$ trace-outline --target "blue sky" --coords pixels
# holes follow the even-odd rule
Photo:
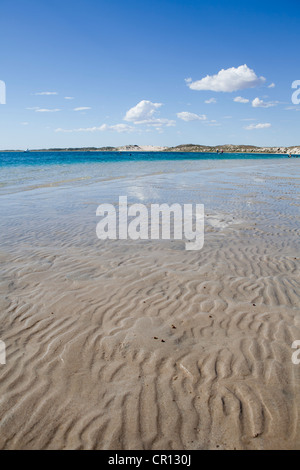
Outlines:
[[[97,146],[136,144],[169,146],[187,143],[214,145],[229,143],[277,146],[300,145],[299,128],[300,106],[292,103],[292,82],[300,78],[298,50],[300,19],[300,3],[296,1],[273,2],[252,0],[249,4],[240,1],[150,0],[91,0],[79,1],[2,0],[0,7],[0,79],[6,83],[6,104],[0,104],[0,149]]]

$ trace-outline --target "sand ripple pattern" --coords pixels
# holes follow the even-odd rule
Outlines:
[[[111,242],[87,246],[80,250],[69,242],[59,246],[39,243],[33,248],[1,253],[1,261],[5,267],[0,286],[1,318],[0,336],[7,344],[7,365],[0,367],[0,448],[5,449],[144,449],[299,449],[300,366],[291,364],[292,342],[300,338],[299,281],[299,261],[296,254],[296,231],[290,231],[290,244],[270,233],[267,241],[261,234],[258,227],[247,231],[229,230],[225,236],[211,232],[201,252],[185,252],[181,242],[127,243]]]

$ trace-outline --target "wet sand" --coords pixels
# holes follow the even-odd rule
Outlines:
[[[87,178],[75,181],[71,174],[67,185],[59,174],[56,181],[36,183],[30,180],[20,192],[11,183],[0,196],[1,209],[4,215],[0,249],[1,269],[0,297],[1,307],[0,339],[7,344],[7,364],[0,367],[0,449],[299,449],[300,366],[292,363],[292,341],[300,339],[299,198],[299,161],[262,162],[221,162],[218,168],[204,168],[196,162],[170,169],[155,164],[155,172],[145,171],[140,178],[124,175],[123,179],[101,174],[102,182]],[[102,202],[114,200],[118,194],[127,194],[135,202],[204,202],[206,215],[204,248],[199,251],[185,251],[183,241],[101,241],[96,238],[96,206]]]

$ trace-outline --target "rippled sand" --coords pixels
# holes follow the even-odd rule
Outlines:
[[[49,184],[40,188],[30,180],[22,192],[7,188],[0,197],[1,208],[4,215],[0,249],[1,269],[0,299],[1,307],[0,339],[7,345],[7,364],[0,366],[0,448],[8,449],[299,449],[300,366],[292,363],[292,341],[300,339],[299,210],[299,162],[221,163],[219,168],[208,169],[193,161],[188,168],[178,165],[171,172],[155,163],[155,173],[147,171],[139,178],[105,178],[106,182],[79,180],[66,186]],[[182,241],[98,241],[95,234],[97,206],[105,196],[107,202],[117,194],[124,194],[143,202],[204,202],[207,216],[204,248],[200,251],[186,252]]]

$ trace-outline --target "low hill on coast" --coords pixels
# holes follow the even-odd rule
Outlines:
[[[215,153],[219,152],[230,153],[257,153],[280,154],[300,154],[300,146],[280,147],[261,147],[249,145],[235,145],[229,144],[214,146],[210,146],[195,144],[183,144],[173,147],[169,147],[146,145],[135,145],[129,145],[117,147],[110,146],[100,147],[67,148],[32,149],[29,150],[32,152],[72,152],[70,151],[79,152],[182,152]],[[23,150],[1,150],[4,152],[12,152],[21,151]]]

